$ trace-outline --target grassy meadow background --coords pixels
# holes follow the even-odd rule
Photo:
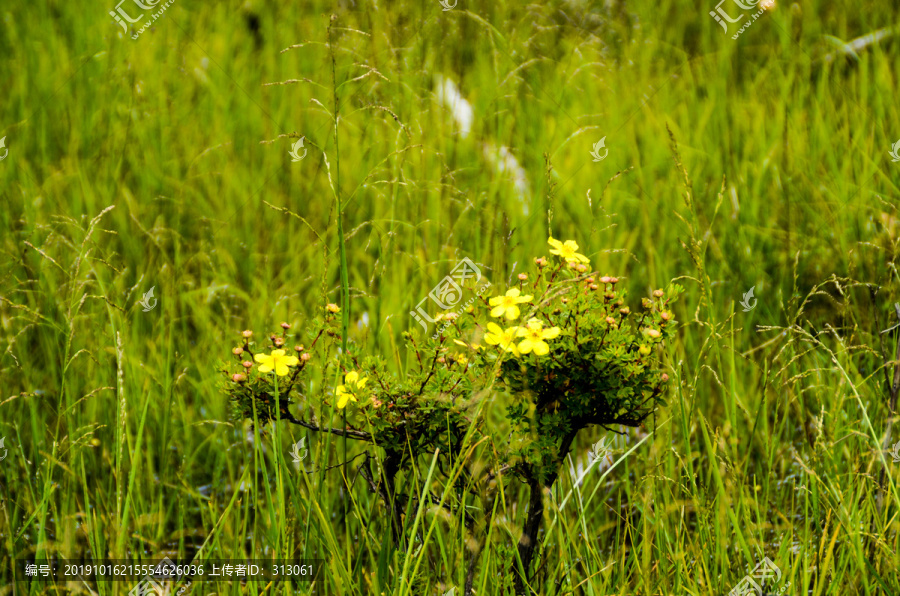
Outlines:
[[[596,468],[574,481],[601,429],[582,433],[547,506],[536,587],[539,594],[615,595],[726,594],[766,555],[780,567],[785,594],[900,594],[900,467],[884,450],[898,331],[879,333],[897,323],[900,169],[887,152],[900,136],[900,39],[890,35],[853,55],[842,43],[899,24],[900,8],[885,1],[780,1],[734,40],[709,15],[715,1],[625,0],[535,3],[462,1],[446,12],[436,0],[176,3],[135,41],[108,14],[115,4],[38,0],[0,6],[0,132],[9,154],[0,162],[0,433],[10,454],[0,464],[0,594],[89,594],[87,585],[27,583],[12,561],[37,555],[190,558],[202,547],[202,558],[323,558],[328,572],[313,585],[193,583],[190,594],[435,595],[462,589],[474,542],[458,521],[422,511],[423,533],[408,551],[384,552],[385,509],[359,478],[348,496],[339,466],[325,474],[303,474],[229,417],[220,368],[246,328],[264,337],[285,320],[298,330],[328,302],[341,302],[336,194],[341,195],[349,281],[351,337],[402,370],[409,362],[400,333],[418,327],[408,314],[464,255],[477,262],[498,291],[548,251],[547,236],[576,240],[598,271],[622,278],[634,301],[677,280],[687,290],[674,308],[680,331],[664,358],[671,379],[668,406],[648,419],[640,448],[631,430],[607,475]],[[510,481],[476,565],[477,595],[511,594],[510,555],[525,513],[528,490]],[[474,111],[468,135],[437,94],[435,74],[454,81]],[[321,467],[341,464],[339,442],[312,435],[310,462]],[[484,147],[507,147],[524,170],[525,183],[491,164]],[[498,393],[482,413],[502,437],[506,396]],[[286,426],[277,437],[283,454],[303,435]],[[130,583],[100,583],[98,594],[126,594]],[[308,155],[293,163],[287,151],[303,135]],[[594,163],[589,151],[604,136],[609,156]],[[158,305],[146,313],[137,302],[153,286]],[[747,313],[738,304],[752,286],[758,303]],[[411,485],[422,482],[429,462],[406,473]]]

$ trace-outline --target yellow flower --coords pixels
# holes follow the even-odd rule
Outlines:
[[[325,308],[327,312],[334,314],[336,314],[340,312],[340,307],[337,305],[333,303],[328,303]]]
[[[254,358],[256,362],[260,364],[259,369],[260,373],[267,373],[274,370],[277,376],[285,376],[289,372],[288,367],[299,365],[299,359],[295,356],[285,356],[285,350],[273,350],[270,355],[260,353],[256,354]]]
[[[543,329],[543,322],[535,318],[531,318],[524,328],[519,328],[517,335],[524,338],[518,345],[518,348],[521,353],[528,353],[533,351],[535,355],[542,356],[549,353],[549,345],[543,340],[556,338],[561,332],[560,327],[553,327],[549,329]]]
[[[519,351],[514,342],[520,327],[514,326],[505,330],[501,329],[496,323],[490,322],[487,325],[488,332],[484,335],[485,342],[491,345],[498,345],[506,351],[512,352],[517,358],[519,355]]]
[[[454,339],[454,343],[458,345],[472,349],[476,351],[483,349],[484,348],[480,345],[476,344],[469,344],[463,341],[456,339]]]
[[[337,407],[342,410],[351,400],[357,402],[356,391],[361,390],[367,381],[367,377],[360,378],[356,371],[351,371],[345,375],[344,382],[346,383],[337,387],[336,392],[339,399]]]
[[[589,259],[585,256],[577,252],[579,248],[577,243],[573,240],[568,240],[563,243],[551,237],[547,241],[554,249],[549,252],[559,256],[564,259],[568,263],[590,263]]]
[[[520,296],[520,290],[516,288],[509,289],[505,296],[498,296],[490,299],[489,304],[494,307],[490,312],[491,317],[500,317],[505,315],[507,319],[512,320],[516,319],[519,315],[520,311],[517,304],[526,303],[533,299],[533,295]]]

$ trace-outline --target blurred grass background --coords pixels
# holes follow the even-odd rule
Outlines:
[[[777,3],[735,41],[708,14],[715,4],[658,1],[465,3],[445,12],[438,2],[176,3],[135,41],[107,15],[115,6],[47,1],[4,4],[0,29],[0,131],[10,152],[0,164],[0,326],[0,430],[11,455],[0,466],[4,593],[14,593],[11,561],[38,553],[189,556],[201,545],[212,558],[323,557],[330,572],[314,594],[440,594],[463,583],[470,555],[460,524],[441,520],[416,555],[423,563],[412,579],[401,572],[405,552],[380,558],[381,504],[359,484],[346,517],[339,469],[321,479],[286,468],[270,451],[258,462],[244,428],[230,422],[217,368],[246,327],[266,335],[283,319],[297,328],[340,295],[334,190],[340,186],[351,291],[351,334],[375,353],[394,355],[400,332],[417,326],[408,313],[463,255],[474,259],[498,288],[548,251],[547,236],[577,240],[598,271],[622,277],[635,297],[678,279],[688,290],[675,311],[683,327],[667,359],[673,381],[669,404],[647,428],[655,434],[603,479],[591,472],[580,486],[565,476],[549,497],[539,594],[725,594],[766,554],[780,566],[791,594],[899,594],[897,466],[882,452],[893,348],[893,302],[898,300],[898,168],[887,152],[899,136],[897,88],[900,43],[893,35],[848,57],[842,42],[898,25],[898,6],[874,1]],[[525,493],[512,483],[477,567],[478,594],[509,594],[509,551],[524,514]],[[467,136],[436,96],[435,74],[454,80],[475,113]],[[485,159],[484,146],[508,147],[527,175],[528,192]],[[265,586],[193,585],[193,593],[261,594]],[[85,586],[43,587],[17,579],[19,594],[78,592]],[[317,465],[338,464],[338,452],[312,436]],[[599,432],[580,438],[572,463],[583,462]],[[294,164],[287,151],[303,135],[308,155]],[[746,314],[737,303],[752,286],[759,304]],[[158,306],[144,313],[137,301],[153,286]],[[609,155],[592,162],[590,147],[604,136]],[[501,426],[504,395],[486,414]],[[696,263],[682,245],[694,237],[701,249]],[[100,585],[100,594],[126,593],[125,583]],[[333,13],[334,76],[327,30]],[[334,141],[335,96],[339,105],[338,148]],[[283,433],[284,452],[300,436]],[[558,507],[573,488],[578,498]]]

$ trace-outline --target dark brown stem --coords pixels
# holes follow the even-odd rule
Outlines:
[[[363,431],[335,429],[324,427],[320,427],[316,425],[296,418],[288,412],[283,419],[311,430],[319,432],[328,432],[340,436],[364,441],[373,442],[373,438],[371,434]],[[282,415],[287,411],[282,408]]]
[[[538,593],[528,586],[528,572],[537,546],[539,530],[543,520],[544,505],[543,500],[543,488],[551,489],[558,476],[559,466],[568,453],[578,431],[578,426],[563,437],[557,453],[556,468],[552,471],[543,486],[539,481],[534,469],[530,465],[524,469],[529,489],[529,500],[528,511],[518,546],[518,554],[522,565],[521,570],[514,562],[515,588],[516,596],[530,596]]]

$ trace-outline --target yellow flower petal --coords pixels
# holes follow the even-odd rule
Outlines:
[[[346,384],[355,383],[357,382],[359,376],[357,372],[355,371],[351,371],[345,375],[345,382]]]
[[[533,342],[529,339],[523,339],[518,345],[518,349],[521,353],[526,354],[532,351],[533,346]]]
[[[508,290],[506,294],[507,297],[518,297],[520,294],[520,290],[517,288],[513,288],[509,290]]]
[[[361,387],[362,389],[368,380],[368,377],[364,377],[360,379],[359,379],[357,383],[357,387],[361,389]]]
[[[545,355],[549,353],[549,347],[547,343],[539,340],[539,341],[533,343],[533,350],[536,355],[541,356]]]
[[[519,317],[520,311],[518,307],[513,305],[506,308],[506,318],[509,320],[513,320]]]
[[[271,358],[270,356],[262,353],[257,353],[254,357],[255,361],[259,363],[263,363],[272,359]]]
[[[288,366],[281,362],[276,365],[275,370],[277,376],[284,376],[288,374],[289,370]]]
[[[553,327],[543,331],[542,336],[543,339],[552,339],[557,337],[560,335],[561,329],[558,327]]]
[[[259,371],[262,373],[266,373],[271,372],[274,368],[274,364],[270,361],[268,362],[259,366]]]
[[[271,353],[271,357],[275,358],[279,357],[284,356],[285,352],[285,350],[281,349],[277,350],[273,350]]]
[[[506,309],[503,305],[498,305],[500,306],[496,306],[490,311],[490,315],[493,317],[499,317],[503,315]]]
[[[294,366],[298,365],[300,361],[298,357],[294,356],[291,356],[284,359],[284,363],[288,366]]]
[[[490,306],[496,306],[501,305],[504,301],[504,296],[498,296],[490,298],[489,303]]]

